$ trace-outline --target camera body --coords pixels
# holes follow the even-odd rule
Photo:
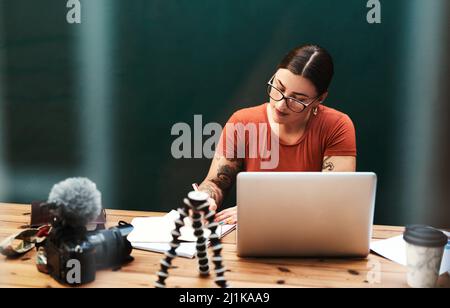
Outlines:
[[[47,257],[47,271],[53,278],[62,283],[72,285],[79,285],[88,283],[94,281],[96,276],[96,270],[111,267],[119,267],[123,264],[134,260],[130,255],[132,250],[131,244],[127,239],[128,234],[133,230],[133,226],[127,223],[121,221],[118,225],[107,230],[92,231],[88,232],[85,227],[81,228],[62,227],[54,224],[53,229],[48,238],[44,247]]]

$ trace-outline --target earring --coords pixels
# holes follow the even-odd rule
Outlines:
[[[317,116],[318,112],[318,107],[315,107],[313,110],[313,115],[316,116]]]

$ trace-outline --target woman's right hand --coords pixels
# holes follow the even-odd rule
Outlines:
[[[199,186],[199,190],[208,193],[210,197],[215,197],[207,199],[210,205],[209,210],[217,212],[219,206],[222,202],[226,191],[232,186],[236,179],[237,174],[242,171],[244,162],[243,159],[228,159],[224,156],[217,153],[212,161],[210,169],[206,178]],[[224,214],[223,211],[220,213],[216,213],[216,217],[220,214]]]

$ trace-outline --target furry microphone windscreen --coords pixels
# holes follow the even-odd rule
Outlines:
[[[48,203],[56,204],[61,209],[61,218],[69,225],[75,227],[80,226],[84,226],[98,217],[102,209],[101,198],[101,194],[98,190],[95,183],[86,178],[69,178],[54,185],[52,188],[48,198]]]

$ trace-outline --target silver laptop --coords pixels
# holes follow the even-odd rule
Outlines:
[[[237,232],[237,251],[239,256],[246,257],[308,256],[313,257],[329,256],[334,257],[364,257],[368,255],[372,230],[377,178],[374,173],[344,172],[327,173],[315,172],[243,172],[237,176],[237,213],[238,217]]]

